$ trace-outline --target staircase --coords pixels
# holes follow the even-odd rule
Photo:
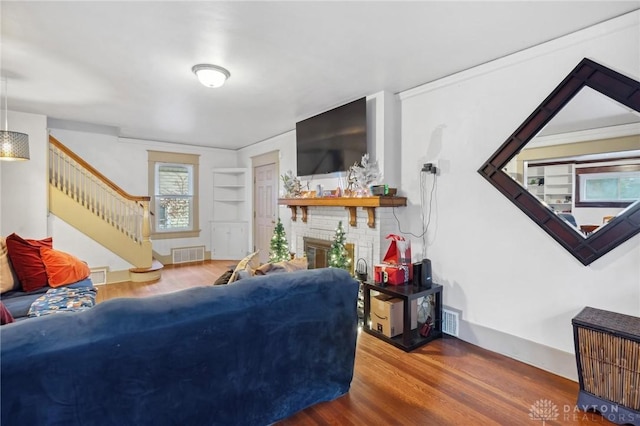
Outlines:
[[[132,281],[147,281],[159,278],[162,265],[153,259],[150,237],[149,207],[150,197],[130,195],[53,137],[49,135],[49,211],[133,265],[129,271]]]

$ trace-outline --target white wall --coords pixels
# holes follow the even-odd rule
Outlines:
[[[372,160],[378,160],[380,169],[383,175],[383,182],[395,187],[399,186],[400,176],[399,158],[400,132],[399,120],[400,108],[399,102],[396,96],[388,92],[381,91],[367,97],[367,144]],[[297,174],[296,141],[295,129],[241,149],[238,152],[239,167],[246,167],[250,169],[252,164],[251,158],[274,151],[279,151],[279,176],[290,170]],[[340,179],[346,186],[346,173],[331,173],[328,177],[314,176],[309,179],[302,179],[303,186],[308,185],[310,190],[315,190],[317,185],[322,185],[325,190],[334,190],[340,185]],[[279,206],[278,211],[287,235],[291,235],[291,229],[290,210],[285,206]],[[295,241],[290,242],[292,252],[297,250]],[[253,204],[251,199],[250,207],[253,212]],[[254,246],[251,240],[249,247]],[[281,188],[281,181],[277,183]]]
[[[200,181],[199,187],[200,199],[199,209],[201,234],[199,238],[157,239],[153,241],[153,249],[161,255],[170,255],[171,248],[204,245],[209,251],[211,246],[211,232],[209,222],[212,217],[212,169],[219,167],[235,167],[237,163],[237,155],[235,151],[223,149],[214,149],[170,143],[121,138],[111,135],[63,129],[51,129],[51,134],[62,143],[95,167],[108,178],[132,195],[148,195],[148,162],[147,151],[151,150],[192,154],[200,155],[199,165]],[[97,266],[110,266],[116,270],[121,268],[100,263],[100,259],[111,259],[108,255],[97,248],[93,256],[89,252],[85,256],[98,257]]]
[[[382,183],[398,188],[400,181],[400,104],[397,96],[389,92],[382,91],[367,97],[367,135],[368,149],[371,159],[377,161],[382,175]]]
[[[582,265],[479,175],[476,171],[537,106],[585,56],[636,79],[640,79],[640,11],[609,22],[400,94],[402,101],[402,189],[406,191],[412,203],[417,204],[420,197],[417,173],[424,160],[437,161],[442,168],[437,180],[433,214],[428,234],[427,253],[433,264],[434,280],[444,285],[444,304],[462,312],[462,318],[467,324],[463,338],[569,377],[575,377],[575,365],[567,366],[565,355],[573,353],[572,319],[583,307],[590,306],[640,316],[640,234],[633,238],[587,267]],[[555,354],[548,359],[532,358],[518,347],[521,342],[537,344]],[[400,219],[414,229],[420,229],[420,219],[414,210],[406,209]],[[415,240],[413,253],[419,253],[420,241]],[[502,336],[501,342],[488,338],[489,334]]]
[[[9,111],[8,120],[10,130],[29,134],[30,161],[0,162],[0,235],[6,236],[14,232],[25,238],[40,239],[49,236],[47,232],[48,195],[47,168],[46,163],[48,156],[48,137],[46,129],[46,116],[22,113]]]
[[[117,255],[86,235],[53,214],[49,214],[48,223],[48,233],[53,237],[54,247],[59,250],[69,253],[81,259],[88,264],[90,268],[100,268],[107,267],[108,271],[125,271],[135,266],[124,259]]]

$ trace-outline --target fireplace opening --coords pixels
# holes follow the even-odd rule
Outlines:
[[[329,252],[333,241],[306,237],[303,237],[304,249],[304,253],[306,254],[308,262],[308,268],[312,269],[328,267],[328,260]],[[355,245],[352,243],[346,243],[345,247],[351,260],[349,271],[353,276],[354,273],[354,251]]]

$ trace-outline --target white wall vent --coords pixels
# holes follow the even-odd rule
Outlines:
[[[443,309],[443,320],[442,329],[443,333],[445,333],[458,338],[459,326],[459,313],[445,309]]]
[[[107,283],[107,267],[101,267],[99,268],[90,268],[91,274],[90,273],[90,278],[94,285],[102,285]]]
[[[171,249],[172,263],[175,264],[187,263],[191,262],[204,261],[205,251],[205,246],[198,246],[194,247],[175,248]]]

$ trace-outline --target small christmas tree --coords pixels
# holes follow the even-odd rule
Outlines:
[[[352,260],[348,257],[348,253],[345,246],[345,233],[342,225],[342,221],[340,221],[336,230],[334,240],[329,251],[329,260],[328,262],[330,267],[341,268],[349,271],[349,266]]]
[[[273,263],[290,260],[290,256],[288,244],[284,228],[281,222],[280,218],[278,218],[270,244],[269,263]]]

